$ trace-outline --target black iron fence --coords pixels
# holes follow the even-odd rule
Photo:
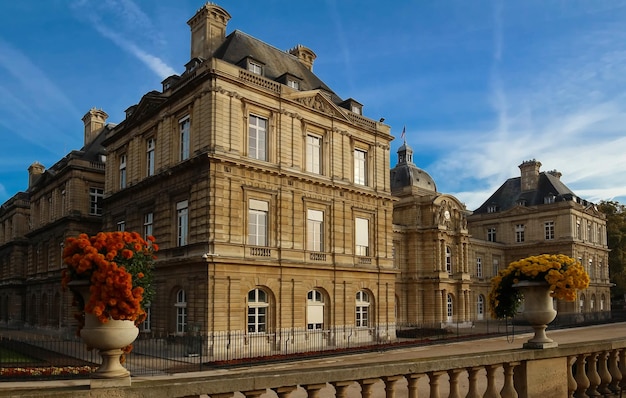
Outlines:
[[[288,330],[265,334],[250,334],[242,332],[225,332],[208,334],[190,333],[183,335],[142,333],[134,343],[133,351],[127,355],[125,365],[134,376],[145,375],[163,375],[269,361],[284,360],[296,355],[300,358],[372,350],[383,350],[410,345],[422,345],[446,343],[450,341],[508,334],[512,338],[517,334],[530,331],[529,327],[520,322],[486,320],[469,323],[451,323],[444,325],[406,325],[396,326],[391,334],[389,329],[369,329],[345,327],[334,330]],[[0,380],[5,381],[27,377],[48,378],[87,376],[102,362],[96,350],[89,350],[77,336],[63,335],[53,330],[29,331],[14,329],[0,329]],[[626,321],[626,311],[617,311],[612,313],[561,315],[550,325],[549,329],[622,321]],[[396,339],[386,337],[395,333]]]

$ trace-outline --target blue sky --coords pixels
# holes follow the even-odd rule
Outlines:
[[[364,104],[364,115],[376,120],[383,117],[396,138],[391,148],[391,165],[395,165],[403,125],[417,165],[432,175],[439,191],[457,196],[472,211],[508,178],[519,176],[518,164],[531,159],[542,161],[542,171],[557,170],[563,173],[562,181],[579,196],[592,201],[609,200],[626,201],[626,1],[546,0],[434,0],[382,2],[370,0],[312,1],[268,0],[261,2],[242,0],[224,0],[216,2],[232,15],[227,33],[239,29],[284,51],[300,43],[317,53],[313,71],[343,99],[351,97]],[[0,204],[27,187],[27,167],[36,160],[48,167],[83,143],[82,116],[93,106],[110,114],[108,122],[116,123],[124,119],[124,110],[153,89],[160,90],[162,79],[174,73],[181,74],[189,57],[190,34],[186,21],[204,4],[203,0],[24,0],[0,4]]]

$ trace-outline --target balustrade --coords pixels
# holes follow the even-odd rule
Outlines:
[[[252,371],[234,370],[228,374],[219,373],[212,376],[183,377],[179,375],[168,380],[161,378],[152,382],[144,380],[125,389],[114,390],[117,397],[145,396],[156,397],[200,397],[221,398],[237,397],[254,398],[396,398],[400,397],[459,398],[524,398],[542,396],[547,397],[617,397],[626,383],[626,340],[566,345],[544,350],[527,350],[517,349],[435,358],[413,358],[394,360],[392,354],[385,360],[360,363],[357,358],[308,366],[304,363],[297,369],[287,370],[287,365],[266,369],[259,368]],[[106,397],[111,391],[104,388],[90,390],[90,397]],[[63,389],[63,396],[78,397],[85,391]],[[33,390],[32,395],[20,394],[24,396],[55,395],[52,391]],[[538,374],[546,376],[542,381],[534,380]],[[553,367],[560,367],[555,373]]]

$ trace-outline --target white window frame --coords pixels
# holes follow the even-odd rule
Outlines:
[[[256,288],[248,292],[247,301],[247,333],[252,334],[258,334],[267,333],[269,310],[269,295],[264,289]]]
[[[555,225],[554,221],[546,221],[545,223],[544,221],[544,226],[545,240],[554,240],[555,238]]]
[[[492,261],[492,275],[495,276],[498,274],[499,270],[499,258],[493,258]]]
[[[263,73],[263,66],[259,63],[249,60],[248,61],[248,65],[247,70],[252,73],[259,75],[262,75]]]
[[[307,209],[307,251],[322,252],[324,251],[324,212],[320,210],[312,209]]]
[[[187,116],[179,120],[179,137],[180,147],[179,156],[179,160],[183,161],[190,158],[190,118],[191,117]]]
[[[371,302],[370,300],[369,293],[363,290],[361,290],[356,293],[355,318],[355,324],[357,328],[367,328],[369,325],[369,311]]]
[[[452,274],[452,252],[449,246],[446,246],[445,261],[446,271],[448,274]]]
[[[269,241],[268,236],[269,206],[269,202],[255,199],[249,199],[248,210],[248,244],[254,246],[268,246]]]
[[[360,185],[367,185],[367,161],[368,151],[364,149],[356,148],[354,150],[354,183]]]
[[[322,149],[323,141],[322,137],[314,134],[307,134],[306,139],[306,166],[305,168],[307,172],[318,174],[322,174]]]
[[[186,291],[183,289],[179,289],[177,293],[175,306],[176,310],[176,334],[180,335],[185,333],[187,329],[187,308]]]
[[[148,240],[148,236],[153,236],[153,227],[154,213],[152,212],[148,212],[144,214],[144,221],[143,225],[144,235],[144,240]]]
[[[523,224],[516,224],[515,229],[516,243],[523,243],[525,240],[525,225]]]
[[[483,278],[483,273],[482,256],[481,258],[480,256],[476,258],[476,266],[477,272],[476,270],[477,278]]]
[[[123,220],[121,220],[117,222],[116,230],[121,232],[125,231],[125,221]]]
[[[149,138],[146,142],[146,176],[150,176],[154,175],[155,167],[155,154],[156,140],[153,138]]]
[[[90,189],[90,210],[89,214],[92,215],[98,215],[98,216],[102,215],[102,200],[104,197],[104,189],[100,188],[92,187]]]
[[[487,240],[490,242],[496,242],[496,233],[497,231],[495,227],[491,227],[487,229]]]
[[[447,319],[448,323],[453,321],[454,311],[454,300],[452,294],[448,293],[446,299],[446,311]]]
[[[269,121],[267,118],[253,114],[249,114],[248,135],[248,156],[251,158],[264,161],[268,160],[267,152],[268,144],[268,129]]]
[[[177,246],[184,246],[188,244],[189,220],[189,209],[187,199],[176,203],[176,214],[177,220],[176,224],[177,230]]]
[[[325,305],[324,300],[324,296],[322,292],[316,289],[312,289],[307,294],[307,330],[323,330],[324,328]]]
[[[360,256],[370,256],[370,225],[370,219],[361,217],[355,217],[355,255]]]
[[[481,321],[484,317],[485,301],[485,297],[481,294],[478,295],[477,304],[477,318]]]

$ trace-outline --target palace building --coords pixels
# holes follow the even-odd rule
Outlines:
[[[479,208],[471,212],[454,196],[438,192],[434,180],[414,163],[412,149],[405,143],[399,148],[397,165],[390,165],[391,127],[364,115],[364,106],[353,98],[342,99],[313,72],[315,52],[299,44],[284,52],[236,29],[227,35],[228,11],[208,2],[188,22],[191,32],[191,53],[183,73],[165,78],[160,89],[149,92],[126,110],[126,117],[116,125],[106,123],[107,113],[93,109],[84,116],[85,146],[47,169],[35,162],[29,169],[29,189],[14,196],[0,207],[0,324],[72,329],[70,294],[60,291],[61,245],[68,236],[105,230],[127,230],[155,236],[160,247],[155,273],[156,295],[141,331],[176,336],[198,331],[210,337],[206,344],[212,351],[225,349],[216,341],[251,342],[262,345],[344,345],[396,339],[396,328],[407,326],[465,327],[489,318],[486,299],[491,276],[511,261],[533,254],[562,253],[581,259],[592,277],[592,285],[574,304],[560,304],[559,313],[609,314],[610,300],[605,217],[591,204],[577,197],[560,181],[560,172],[541,172],[537,160],[521,163],[521,177],[509,179]]]

